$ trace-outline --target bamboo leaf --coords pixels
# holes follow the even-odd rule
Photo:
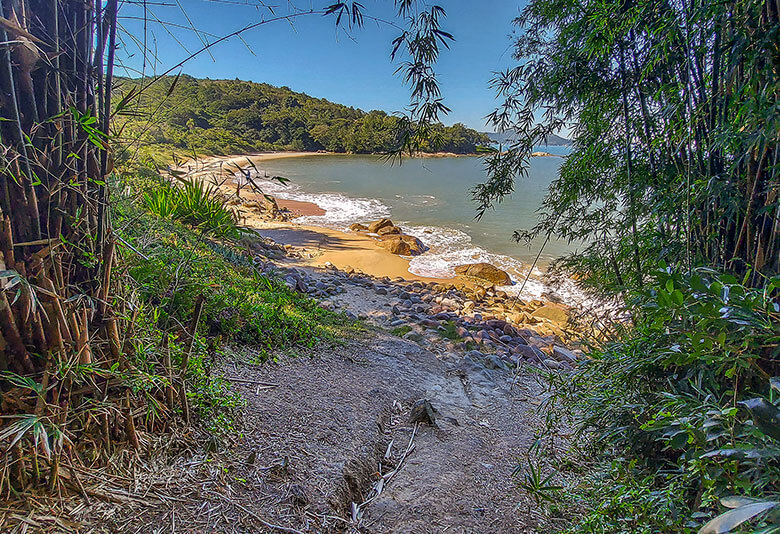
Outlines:
[[[780,502],[772,501],[764,501],[766,502],[753,503],[745,505],[720,515],[709,522],[699,530],[699,534],[725,534],[730,532],[743,523],[780,505]]]

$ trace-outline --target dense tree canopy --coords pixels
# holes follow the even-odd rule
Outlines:
[[[588,511],[570,531],[580,533],[645,532],[779,532],[778,393],[780,389],[780,275],[780,109],[780,15],[778,3],[749,0],[701,1],[531,0],[517,21],[521,31],[515,49],[518,65],[498,75],[493,83],[503,102],[491,117],[499,130],[516,132],[516,142],[487,161],[488,179],[473,191],[483,211],[512,191],[516,180],[525,174],[532,146],[551,134],[570,127],[574,145],[542,207],[538,224],[529,235],[551,235],[585,244],[582,249],[559,262],[598,294],[613,296],[623,315],[602,331],[607,342],[590,352],[591,361],[568,380],[561,397],[583,432],[592,435],[595,452],[605,452],[606,466],[593,466]],[[725,514],[698,530],[721,511]],[[744,528],[749,519],[757,530]],[[590,450],[583,458],[599,457]]]
[[[498,130],[518,130],[520,140],[505,154],[490,159],[488,181],[474,191],[477,199],[485,208],[512,189],[514,178],[523,174],[532,145],[564,127],[571,127],[575,145],[548,197],[536,233],[552,233],[566,239],[592,243],[585,253],[569,259],[568,264],[599,285],[603,281],[619,289],[640,282],[661,259],[673,264],[704,265],[745,273],[752,268],[754,283],[762,283],[757,273],[775,274],[780,266],[780,225],[777,164],[780,124],[778,70],[778,15],[776,2],[738,1],[721,2],[667,2],[663,0],[579,2],[564,0],[539,0],[530,3],[517,21],[523,31],[515,49],[519,65],[500,74],[493,82],[504,104],[491,116]]]
[[[348,153],[377,153],[391,151],[400,146],[401,119],[381,111],[367,112],[295,92],[287,88],[236,80],[202,80],[184,75],[168,78],[145,90],[139,109],[125,119],[124,137],[129,140],[197,152],[228,153],[264,150],[330,151]],[[425,151],[439,151],[459,153],[474,153],[479,145],[490,143],[486,136],[460,124],[449,127],[438,124],[431,126],[432,133],[421,148]],[[124,79],[119,84],[118,92],[127,94],[137,88],[140,80]]]

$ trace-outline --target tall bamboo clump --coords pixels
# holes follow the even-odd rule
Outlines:
[[[566,126],[573,126],[574,146],[546,200],[539,224],[528,234],[532,237],[550,235],[586,244],[562,263],[598,289],[618,292],[642,285],[662,261],[688,270],[699,265],[737,274],[749,285],[760,287],[780,272],[780,119],[777,104],[780,94],[780,5],[777,1],[729,0],[723,2],[647,0],[623,2],[532,0],[517,21],[522,33],[515,50],[519,65],[498,75],[492,83],[504,102],[490,117],[497,129],[519,132],[517,143],[488,159],[488,180],[474,189],[474,196],[484,211],[513,190],[514,178],[524,176],[532,146]]]
[[[119,337],[127,322],[119,322],[111,294],[111,274],[115,251],[107,205],[107,177],[113,168],[108,133],[111,108],[111,86],[117,23],[117,0],[15,0],[0,0],[0,96],[2,163],[0,174],[0,410],[0,492],[13,486],[16,490],[45,483],[55,487],[61,454],[68,455],[74,445],[64,430],[77,417],[74,413],[87,396],[112,407],[77,416],[80,430],[95,427],[106,452],[117,436],[136,442],[132,416],[123,416],[130,402],[124,391],[111,391],[108,369],[125,369]]]

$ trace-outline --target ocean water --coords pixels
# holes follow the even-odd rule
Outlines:
[[[388,216],[407,233],[418,236],[431,250],[411,259],[410,271],[421,276],[453,277],[455,266],[483,261],[491,263],[507,271],[515,284],[506,290],[518,292],[544,242],[543,237],[535,240],[530,247],[512,241],[513,231],[530,229],[536,223],[543,198],[563,161],[563,157],[532,157],[528,177],[518,181],[513,194],[479,220],[475,219],[476,211],[470,193],[472,187],[484,179],[483,161],[477,157],[457,157],[405,159],[401,165],[393,165],[376,156],[314,156],[265,161],[258,164],[260,184],[266,192],[282,198],[313,202],[326,211],[325,215],[298,218],[296,222],[345,230],[351,223],[371,221]],[[537,296],[547,290],[541,276],[551,260],[574,250],[574,245],[552,239],[545,247],[538,263],[523,291],[524,296]],[[292,180],[287,186],[261,179],[266,172],[271,176],[279,175]],[[540,149],[563,156],[569,152],[566,147],[544,147]],[[560,288],[562,292],[571,293],[573,289]]]

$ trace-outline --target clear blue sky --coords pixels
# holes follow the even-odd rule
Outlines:
[[[198,77],[239,79],[270,83],[366,110],[380,109],[390,112],[402,110],[408,103],[409,91],[394,73],[396,66],[390,61],[391,41],[399,32],[395,28],[367,21],[364,27],[348,34],[335,28],[335,18],[310,15],[297,18],[293,24],[283,21],[266,24],[243,34],[244,43],[236,37],[221,43],[186,64],[182,72]],[[457,38],[449,50],[443,51],[437,70],[446,104],[453,110],[443,121],[448,124],[460,122],[479,130],[486,130],[484,118],[496,105],[493,91],[487,87],[492,72],[512,65],[510,35],[513,29],[512,22],[524,0],[436,0],[449,14],[442,27]],[[164,71],[202,46],[198,37],[188,30],[189,25],[213,35],[202,37],[211,41],[253,22],[273,16],[256,0],[148,0],[147,46],[157,54],[158,66],[147,68],[147,74]],[[120,9],[123,48],[118,57],[133,68],[140,68],[142,61],[135,42],[143,42],[142,8],[137,4],[123,4]],[[393,20],[392,0],[361,0],[367,13]],[[320,10],[335,0],[297,0],[291,3],[303,10]],[[266,0],[267,5],[276,5],[277,15],[291,13],[288,0]],[[163,26],[154,19],[168,23]]]

